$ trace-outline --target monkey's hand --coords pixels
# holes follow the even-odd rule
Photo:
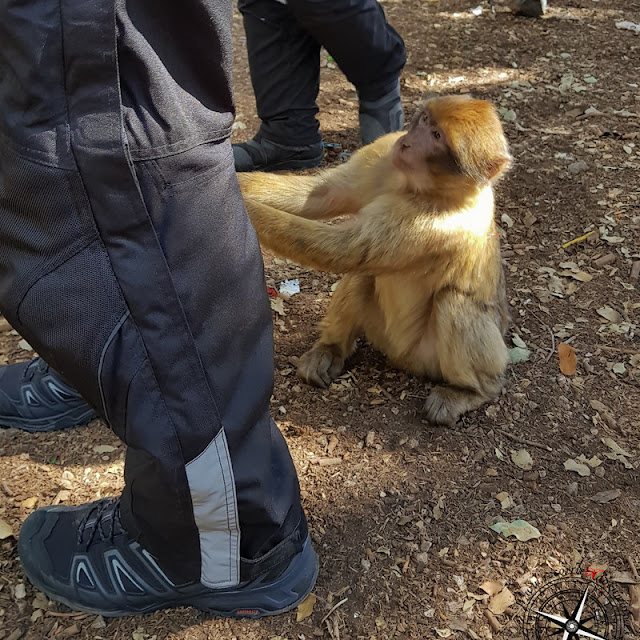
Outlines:
[[[433,388],[425,401],[424,410],[427,419],[434,424],[448,426],[453,426],[458,420],[462,414],[477,408],[486,402],[489,398],[485,395],[471,390],[458,388],[444,385],[438,385]]]
[[[327,388],[336,377],[341,373],[345,361],[339,346],[335,345],[316,343],[313,347],[299,358],[297,365],[297,375],[308,384],[323,388]]]
[[[333,218],[340,215],[356,213],[362,205],[358,192],[351,184],[344,184],[329,170],[316,175],[306,176],[257,172],[239,173],[238,178],[245,201],[253,200],[296,216],[313,220]]]

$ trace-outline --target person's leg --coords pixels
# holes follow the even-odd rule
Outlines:
[[[292,608],[313,586],[318,565],[309,543],[295,470],[284,440],[267,413],[272,387],[272,330],[258,243],[243,206],[228,141],[233,108],[228,79],[230,67],[230,7],[227,3],[157,1],[150,7],[130,2],[109,0],[88,3],[43,1],[30,6],[31,18],[0,8],[0,63],[19,77],[0,76],[0,311],[40,354],[80,391],[128,446],[123,497],[73,508],[40,508],[24,522],[19,539],[20,556],[29,579],[49,596],[80,609],[114,616],[188,604],[226,615],[259,616]]]
[[[247,142],[233,145],[236,171],[300,169],[321,165],[323,156],[323,146],[316,115],[318,111],[316,100],[319,88],[319,60],[320,46],[308,32],[297,23],[287,5],[277,0],[239,0],[238,7],[242,14],[246,38],[250,75],[261,125],[257,135]]]
[[[301,0],[286,0],[296,19],[332,56],[349,81],[356,87],[360,103],[360,135],[362,144],[368,144],[385,133],[403,129],[404,115],[400,99],[399,78],[406,61],[406,54],[403,40],[387,21],[381,5],[375,0],[323,0],[319,1]]]
[[[547,0],[512,0],[512,9],[517,16],[531,17],[536,18],[543,16],[547,9]]]

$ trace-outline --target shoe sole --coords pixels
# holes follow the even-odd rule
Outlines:
[[[281,170],[300,170],[314,168],[321,166],[323,160],[323,156],[319,156],[318,158],[307,160],[295,160],[285,161],[267,166],[263,168],[259,169],[259,171],[267,171],[265,172]]]
[[[315,585],[319,568],[317,556],[308,536],[301,552],[293,558],[286,570],[273,582],[251,587],[250,585],[243,588],[215,591],[195,597],[191,594],[136,609],[124,608],[117,610],[104,610],[94,607],[86,607],[71,601],[42,584],[23,567],[28,578],[36,588],[44,593],[51,599],[61,603],[74,610],[109,617],[117,617],[146,614],[159,610],[190,606],[222,618],[246,618],[255,619],[282,614],[295,608],[310,594]]]
[[[82,408],[70,411],[55,418],[39,418],[41,419],[15,417],[7,418],[0,416],[0,428],[13,428],[32,433],[41,433],[62,430],[86,424],[94,419],[98,416],[93,409]]]

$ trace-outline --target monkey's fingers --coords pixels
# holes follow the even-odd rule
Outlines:
[[[327,388],[335,377],[340,373],[344,364],[344,359],[340,353],[339,348],[335,345],[316,344],[311,350],[307,352],[299,359],[297,371],[297,375],[306,382],[315,386],[323,388]]]
[[[446,386],[437,386],[432,389],[425,402],[424,411],[427,419],[433,424],[445,426],[453,426],[457,421],[462,411],[458,404],[457,399]]]

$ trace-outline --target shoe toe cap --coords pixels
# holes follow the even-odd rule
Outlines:
[[[235,168],[237,172],[243,172],[254,171],[256,167],[253,159],[247,151],[240,145],[235,144],[232,145]]]

